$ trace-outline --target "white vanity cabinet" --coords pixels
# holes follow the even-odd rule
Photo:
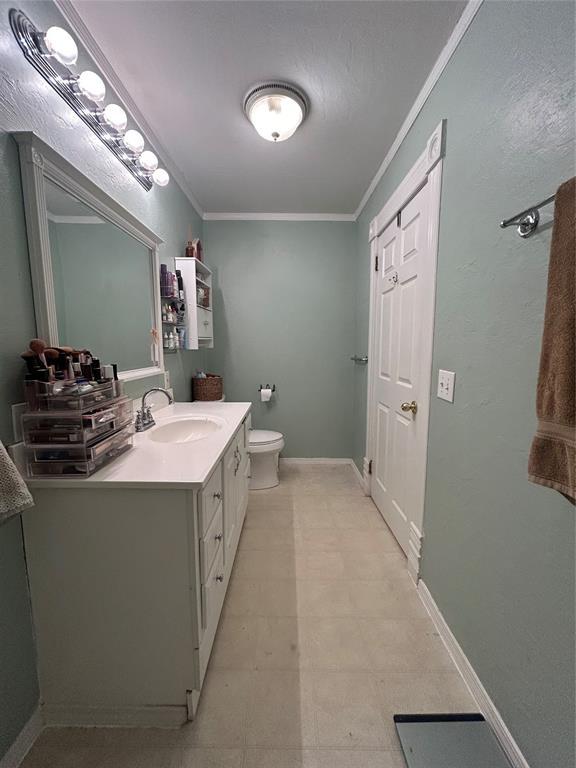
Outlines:
[[[176,726],[193,717],[199,699],[247,507],[249,464],[247,450],[248,406],[203,484],[193,488],[151,482],[149,488],[121,486],[114,482],[98,484],[97,474],[88,485],[80,481],[60,485],[47,482],[31,487],[37,505],[23,514],[25,544],[37,645],[41,700],[44,719],[48,724]]]
[[[226,452],[224,459],[225,494],[229,502],[226,506],[224,517],[224,561],[226,570],[229,575],[231,570],[238,541],[244,519],[248,495],[248,483],[250,463],[247,447],[250,424],[247,420],[244,431],[240,430]]]

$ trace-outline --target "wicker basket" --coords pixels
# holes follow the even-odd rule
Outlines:
[[[221,376],[208,374],[206,378],[192,378],[193,392],[193,399],[197,401],[217,401],[222,399],[223,393],[223,380]]]

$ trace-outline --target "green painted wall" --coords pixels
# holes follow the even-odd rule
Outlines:
[[[432,398],[424,530],[423,577],[450,626],[533,768],[567,768],[574,765],[575,509],[556,492],[532,485],[526,480],[528,451],[535,425],[534,403],[546,286],[550,228],[544,228],[530,240],[521,240],[513,230],[499,230],[499,220],[547,196],[574,173],[574,5],[562,2],[485,2],[359,220],[358,249],[362,272],[357,295],[357,350],[366,351],[368,320],[368,224],[413,164],[439,120],[447,117],[447,156],[444,164],[433,369],[434,381],[439,367],[456,371],[456,395],[454,405]],[[365,445],[365,371],[355,369],[355,455],[360,467]]]
[[[8,444],[12,439],[10,404],[21,401],[22,360],[18,357],[36,333],[35,327],[17,146],[7,133],[18,130],[33,131],[165,240],[159,258],[168,263],[181,252],[191,225],[195,236],[202,236],[202,222],[174,180],[167,188],[145,192],[25,60],[9,28],[8,11],[15,3],[1,1],[0,6],[0,78],[1,86],[0,137],[0,231],[2,235],[0,250],[0,439]],[[0,527],[0,759],[32,713],[38,698],[34,650],[19,518],[14,518]],[[177,400],[189,399],[189,376],[196,367],[203,365],[204,353],[181,352],[168,356],[167,363]],[[43,29],[55,24],[66,26],[52,2],[20,2],[19,6]],[[136,381],[128,388],[133,395],[146,386]]]
[[[21,388],[18,380],[21,367],[18,357],[22,350],[23,339],[34,336],[35,328],[31,309],[32,303],[27,246],[23,215],[16,145],[6,135],[0,135],[0,229],[2,233],[2,243],[0,251],[0,440],[7,443],[12,439],[9,404],[21,400]],[[0,526],[0,758],[7,750],[34,710],[38,696],[35,655],[24,561],[20,518],[16,516]]]
[[[118,371],[124,371],[152,366],[150,330],[153,324],[152,270],[149,249],[115,226],[106,222],[85,224],[57,223],[49,220],[50,246],[60,344],[89,348],[101,361],[118,363]]]
[[[350,406],[353,366],[349,359],[354,350],[354,314],[356,225],[352,223],[315,222],[246,221],[242,222],[204,222],[206,259],[216,273],[215,318],[215,349],[209,357],[211,367],[225,376],[225,391],[228,399],[253,401],[253,427],[278,430],[285,435],[286,447],[283,455],[290,457],[349,457],[352,437],[352,414]],[[260,383],[277,384],[277,393],[270,404],[260,403],[257,390]]]

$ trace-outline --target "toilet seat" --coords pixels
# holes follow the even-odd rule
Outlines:
[[[249,452],[254,454],[259,453],[268,453],[277,451],[281,451],[284,446],[284,438],[282,433],[270,430],[250,430],[249,435],[249,441],[248,448]]]

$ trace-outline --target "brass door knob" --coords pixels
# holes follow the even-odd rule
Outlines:
[[[401,404],[401,410],[405,412],[411,411],[414,415],[417,413],[418,407],[416,401],[412,400],[409,404],[409,402],[405,402]]]

